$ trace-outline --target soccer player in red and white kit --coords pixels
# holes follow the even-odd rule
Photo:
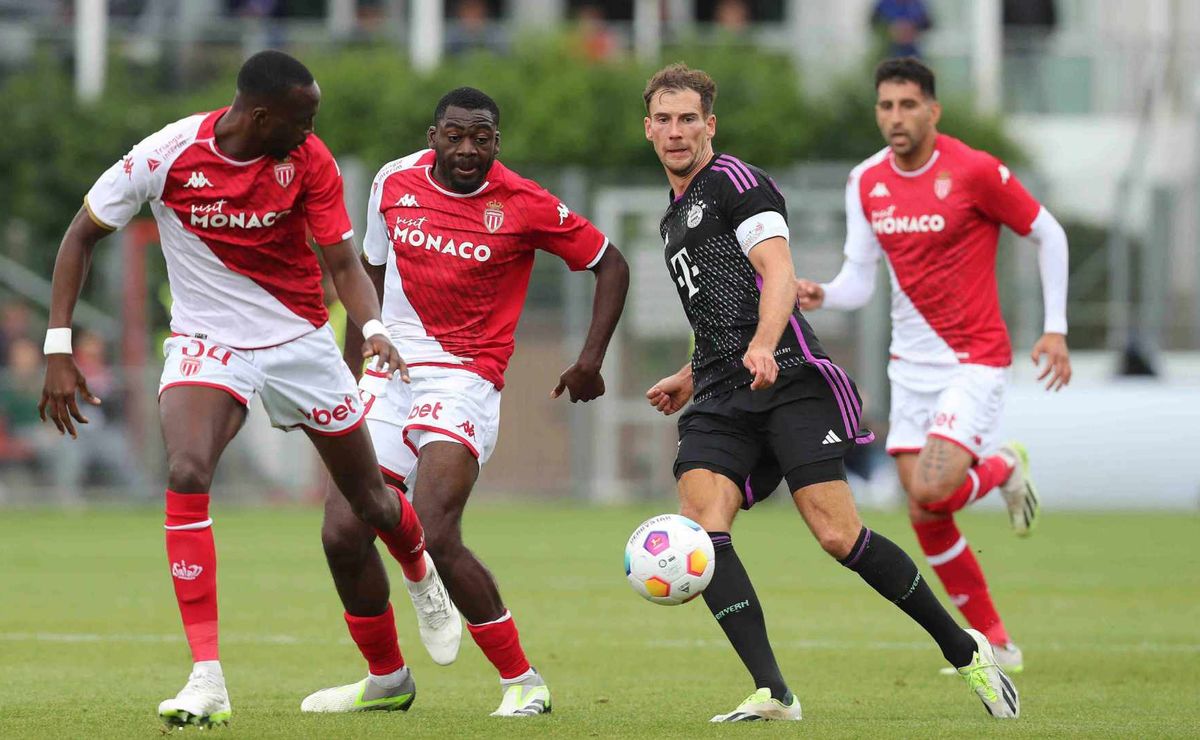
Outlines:
[[[363,356],[373,356],[389,372],[407,373],[379,318],[379,303],[353,246],[340,173],[327,147],[312,133],[321,93],[310,72],[299,61],[281,52],[265,51],[248,58],[238,74],[236,95],[230,107],[181,119],[140,142],[94,184],[63,238],[54,270],[45,384],[40,409],[61,431],[76,436],[74,422],[86,423],[75,396],[98,405],[71,354],[71,318],[96,242],[129,222],[148,201],[159,229],[173,299],[171,325],[159,391],[160,420],[167,454],[166,545],[171,576],[194,666],[185,688],[159,705],[159,715],[170,725],[226,723],[231,711],[218,652],[217,563],[209,507],[209,489],[219,456],[244,422],[247,406],[257,393],[275,427],[302,430],[309,436],[354,515],[389,545],[406,567],[425,556],[419,545],[419,522],[403,495],[384,484],[364,422],[370,399],[363,400],[334,340],[322,299],[320,265],[305,235],[312,232],[349,314],[364,327]]]
[[[1017,535],[1028,535],[1040,511],[1025,448],[1016,442],[997,447],[996,441],[1012,357],[1010,339],[1000,311],[994,267],[1001,224],[1037,244],[1045,310],[1044,333],[1031,350],[1034,365],[1047,358],[1038,380],[1047,380],[1047,389],[1059,390],[1070,381],[1071,369],[1066,341],[1067,241],[1062,227],[998,159],[937,131],[940,114],[933,72],[919,61],[907,58],[884,61],[876,70],[876,119],[888,146],[852,170],[846,190],[847,234],[844,266],[831,282],[798,281],[798,301],[804,311],[822,306],[849,310],[865,305],[873,291],[877,261],[885,256],[892,282],[891,407],[887,451],[895,458],[901,484],[908,493],[910,517],[920,545],[955,603],[972,626],[987,636],[1004,671],[1020,672],[1023,656],[1008,634],[994,606],[980,566],[954,521],[954,513],[999,487]]]
[[[448,92],[436,106],[426,149],[386,164],[372,185],[364,249],[367,270],[383,297],[383,321],[408,364],[412,383],[376,378],[368,367],[362,386],[377,390],[367,421],[384,476],[396,486],[412,481],[413,504],[423,524],[429,551],[474,640],[499,673],[503,698],[493,716],[528,717],[551,712],[551,697],[544,680],[525,658],[515,622],[488,570],[463,543],[459,524],[480,469],[494,450],[497,441],[501,390],[537,249],[559,256],[574,271],[591,270],[597,278],[591,325],[577,360],[561,374],[551,397],[568,392],[571,402],[592,400],[604,394],[601,363],[623,307],[628,285],[628,266],[619,251],[595,227],[533,181],[525,179],[495,160],[500,148],[500,109],[488,95],[469,87]],[[373,531],[355,518],[344,501],[329,497],[322,535],[328,561],[348,615],[378,615],[387,608],[388,590],[383,568],[372,546]],[[306,711],[354,711],[373,708],[359,697],[387,697],[371,676],[358,683],[318,691],[301,705]],[[354,637],[374,676],[373,655],[385,653],[395,645],[394,626],[389,636],[381,629],[373,642]],[[431,598],[427,605],[414,594],[414,601],[440,632],[449,618],[460,631],[459,619]],[[447,664],[456,658],[459,632],[452,632],[434,659]],[[346,357],[358,356],[348,339]]]

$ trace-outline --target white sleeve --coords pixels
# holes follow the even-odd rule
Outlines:
[[[137,145],[101,175],[85,196],[85,205],[95,221],[114,230],[124,227],[140,210],[142,205],[149,200],[160,197],[164,186],[167,169],[161,162],[153,159],[153,147],[148,138]]]
[[[386,220],[380,208],[386,168],[376,175],[368,202],[366,229],[363,241],[363,251],[368,262],[373,265],[387,265],[387,256],[390,243],[387,233]]]
[[[1042,207],[1033,222],[1028,238],[1038,245],[1039,251],[1038,256],[1039,270],[1042,286],[1045,316],[1044,321],[1044,332],[1067,334],[1066,308],[1069,266],[1067,237],[1063,228],[1046,208]]]
[[[866,306],[874,290],[877,262],[863,262],[847,258],[835,279],[822,285],[825,293],[823,307],[844,310],[853,310]]]
[[[838,275],[828,283],[822,284],[825,294],[823,307],[846,310],[861,308],[869,301],[874,289],[877,263],[882,255],[882,249],[863,211],[859,189],[860,169],[856,168],[851,174],[846,187],[845,202],[847,235],[844,247],[845,261]]]

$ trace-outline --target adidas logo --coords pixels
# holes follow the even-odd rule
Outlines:
[[[881,181],[876,183],[869,193],[867,197],[890,197],[890,192],[884,182]]]
[[[203,567],[195,564],[190,565],[183,560],[171,564],[171,572],[172,576],[181,580],[192,581],[199,577],[203,572]]]
[[[202,171],[192,171],[188,180],[182,186],[186,188],[193,188],[212,187],[213,183],[208,179]]]
[[[411,193],[406,193],[396,202],[395,206],[410,207],[419,207],[417,199]]]
[[[824,445],[838,443],[843,441],[833,430],[829,430],[822,443]]]

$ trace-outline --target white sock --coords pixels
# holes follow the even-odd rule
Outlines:
[[[525,672],[516,677],[506,679],[502,678],[500,681],[503,686],[507,686],[521,683],[537,674],[535,669],[531,667]]]
[[[194,663],[193,668],[193,673],[203,675],[223,683],[224,679],[221,664],[216,660],[200,661]]]
[[[389,689],[393,689],[399,687],[404,681],[408,674],[408,667],[404,666],[394,672],[381,676],[369,673],[368,677],[371,682],[380,688]]]

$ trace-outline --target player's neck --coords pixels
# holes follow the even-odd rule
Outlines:
[[[217,148],[227,157],[241,161],[249,161],[264,155],[261,145],[251,139],[248,135],[245,124],[247,120],[242,112],[232,108],[224,113],[216,123],[214,127],[214,137]]]
[[[715,154],[710,144],[706,152],[701,155],[696,164],[688,174],[681,176],[674,173],[668,169],[666,171],[671,188],[676,199],[680,198],[686,191],[691,182],[699,172],[703,170],[713,158]]]
[[[893,154],[894,163],[898,169],[908,172],[919,170],[927,164],[935,151],[938,137],[938,133],[934,130],[922,143],[919,147],[905,155]]]

